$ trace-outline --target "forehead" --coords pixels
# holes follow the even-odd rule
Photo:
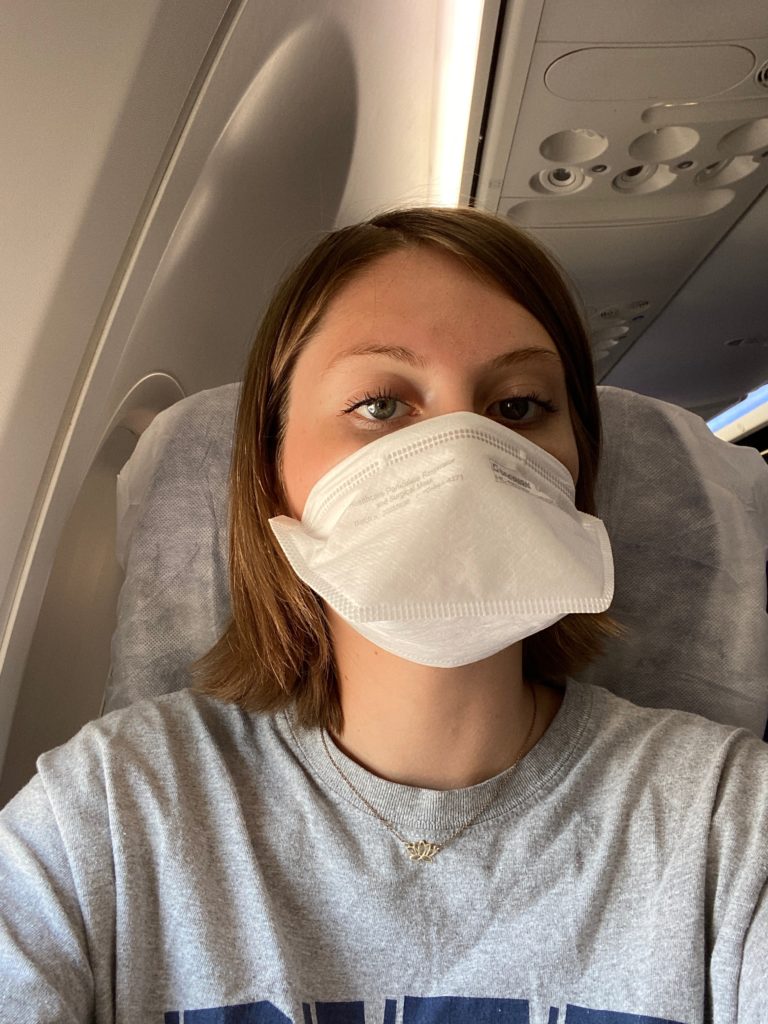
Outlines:
[[[310,348],[318,341],[324,348],[335,349],[372,339],[385,343],[393,343],[395,333],[399,344],[426,345],[438,341],[444,350],[465,349],[469,352],[508,348],[523,339],[557,352],[557,347],[545,329],[528,310],[502,290],[501,286],[480,277],[454,256],[424,247],[415,247],[387,254],[369,265],[344,286],[328,305]]]

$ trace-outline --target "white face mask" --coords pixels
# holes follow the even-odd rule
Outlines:
[[[282,515],[269,520],[275,536],[297,575],[362,635],[385,650],[418,664],[452,668],[481,660],[550,625],[570,613],[594,613],[608,609],[614,593],[613,562],[609,538],[601,520],[575,509],[573,478],[558,460],[522,435],[477,413],[460,412],[431,418],[374,440],[335,466],[314,485],[307,499],[301,522]]]

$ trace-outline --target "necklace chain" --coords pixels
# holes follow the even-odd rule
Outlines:
[[[437,853],[446,848],[448,844],[456,840],[491,804],[497,795],[495,786],[489,798],[475,813],[471,818],[441,844],[433,843],[423,839],[412,841],[407,840],[395,829],[394,825],[380,814],[357,789],[331,755],[325,737],[325,730],[321,730],[321,737],[326,754],[333,767],[353,792],[366,806],[396,837],[404,845],[411,860],[421,862],[431,861]],[[533,713],[528,731],[513,761],[509,768],[516,766],[524,752],[534,729],[537,715],[537,707],[535,686],[529,683],[533,701]]]

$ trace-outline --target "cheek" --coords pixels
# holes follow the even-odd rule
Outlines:
[[[281,479],[288,505],[287,514],[296,519],[301,519],[307,496],[316,482],[338,462],[343,458],[345,452],[337,452],[335,442],[315,419],[305,425],[295,418],[290,418],[284,436],[280,462]]]
[[[313,482],[314,463],[318,458],[316,433],[311,428],[308,416],[304,413],[302,402],[296,400],[297,381],[301,384],[301,364],[294,372],[284,413],[285,420],[279,462],[279,470],[282,487],[288,506],[283,512],[296,519],[300,519],[306,499]]]
[[[567,434],[558,432],[558,437],[549,439],[547,443],[542,445],[549,454],[555,457],[569,473],[575,486],[578,484],[580,467],[578,449],[575,436],[570,429]]]
[[[300,355],[293,372],[284,413],[285,419],[279,466],[282,487],[288,506],[284,511],[294,519],[301,519],[306,499],[313,486],[336,462],[332,424],[329,420],[326,396],[318,385],[318,376],[320,368],[311,343]]]
[[[573,438],[566,454],[565,464],[571,475],[575,486],[579,483],[580,468],[578,451],[575,440]]]
[[[312,463],[317,454],[312,451],[312,440],[293,425],[289,425],[284,435],[280,461],[281,480],[288,506],[286,513],[296,519],[300,519],[307,495],[311,487]]]
[[[579,452],[574,425],[574,413],[569,402],[569,416],[567,421],[562,421],[558,428],[558,434],[556,444],[556,449],[552,452],[570,473],[575,487],[578,483],[580,472],[580,465]]]

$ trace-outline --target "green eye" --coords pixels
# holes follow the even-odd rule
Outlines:
[[[379,397],[364,406],[365,410],[374,418],[383,420],[391,418],[394,414],[399,404],[397,400],[391,397]]]
[[[365,394],[362,398],[354,400],[343,412],[348,413],[356,412],[362,419],[384,422],[398,418],[406,413],[409,406],[391,393],[381,391],[374,394]],[[398,407],[402,407],[402,411],[398,415]]]

